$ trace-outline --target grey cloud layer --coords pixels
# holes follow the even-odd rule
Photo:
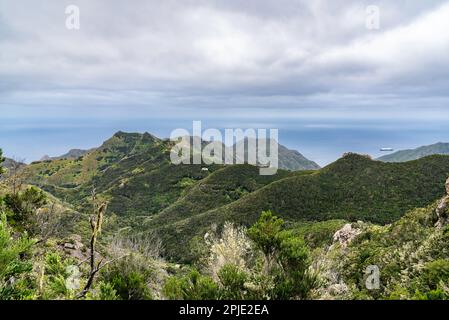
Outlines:
[[[291,0],[269,1],[185,1],[38,1],[0,0],[0,105],[6,107],[22,106],[123,105],[183,108],[256,108],[267,110],[266,114],[293,109],[298,112],[312,108],[328,113],[330,108],[354,107],[401,108],[439,108],[447,106],[449,89],[449,3],[445,1],[295,1]],[[69,4],[79,5],[81,12],[81,31],[66,30],[64,8]],[[376,4],[380,7],[381,29],[373,31],[365,29],[366,5]]]

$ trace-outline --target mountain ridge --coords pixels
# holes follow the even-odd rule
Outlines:
[[[397,220],[409,210],[425,205],[440,197],[444,192],[444,182],[449,173],[449,156],[432,156],[405,163],[384,163],[380,161],[372,160],[365,156],[354,154],[349,154],[319,171],[297,176],[292,175],[273,182],[233,202],[169,224],[156,226],[149,220],[146,226],[158,230],[167,245],[168,252],[179,259],[188,255],[179,245],[180,242],[185,242],[207,231],[212,221],[219,225],[229,220],[238,224],[249,225],[255,222],[262,211],[270,210],[290,222],[307,221],[323,221],[331,219],[343,219],[349,221],[363,220],[374,223],[386,224]]]
[[[435,155],[449,155],[449,143],[439,142],[434,144],[422,146],[412,149],[408,149],[400,150],[390,154],[377,158],[378,160],[388,162],[402,162],[416,160],[426,156]]]

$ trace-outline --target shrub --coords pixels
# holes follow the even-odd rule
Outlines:
[[[25,235],[18,238],[14,239],[12,235],[12,230],[7,221],[6,214],[0,212],[0,300],[5,299],[23,299],[33,295],[32,289],[28,284],[26,277],[32,270],[32,263],[25,261],[22,258],[30,249],[34,242]]]
[[[12,194],[7,194],[4,198],[4,202],[6,206],[11,212],[11,222],[16,225],[27,230],[31,229],[32,220],[32,215],[35,214],[37,209],[41,207],[47,203],[47,197],[45,193],[41,190],[35,187],[30,187],[23,191]]]
[[[285,300],[292,299],[307,299],[311,290],[316,284],[316,277],[309,271],[310,261],[308,248],[301,238],[294,237],[287,233],[281,233],[280,237],[281,241],[277,260],[279,268],[275,271],[275,286],[273,290],[273,298]]]
[[[248,274],[240,269],[236,266],[231,264],[227,264],[220,270],[218,274],[219,280],[222,286],[221,291],[221,298],[232,300],[242,300],[246,298],[247,290],[245,287],[245,284],[248,279]]]
[[[207,261],[206,269],[215,281],[219,280],[218,272],[227,265],[232,265],[242,270],[247,270],[247,262],[251,257],[251,243],[246,234],[246,230],[241,227],[237,227],[227,221],[224,225],[223,230],[220,237],[214,234],[207,234],[206,239],[206,243],[209,248],[210,254]]]
[[[171,300],[215,300],[219,298],[219,287],[210,277],[201,275],[197,270],[192,270],[188,275],[179,277],[175,276],[168,278],[164,286],[163,291],[165,297]]]
[[[117,293],[112,284],[103,282],[99,282],[96,288],[87,294],[86,297],[89,300],[118,300],[119,298],[117,295]]]
[[[303,239],[291,233],[282,230],[283,220],[278,218],[269,212],[263,212],[259,220],[249,230],[249,235],[265,255],[265,274],[273,285],[268,295],[273,299],[304,299],[309,297],[309,293],[316,285],[316,277],[309,272],[310,261],[308,248]]]
[[[44,299],[60,299],[73,298],[75,293],[74,291],[76,288],[71,289],[67,287],[67,279],[71,275],[68,267],[72,265],[70,260],[64,259],[56,252],[49,252],[45,257],[44,270],[43,274],[42,295]]]
[[[265,257],[265,268],[266,266],[265,272],[268,273],[270,272],[276,252],[280,245],[280,239],[278,236],[282,229],[283,224],[284,224],[283,220],[273,215],[271,211],[263,211],[258,221],[248,230],[248,234],[250,238],[254,241],[256,245],[263,253]]]
[[[420,282],[431,290],[436,290],[441,283],[449,284],[449,260],[439,259],[426,264],[420,277]]]
[[[148,300],[152,299],[152,294],[149,285],[152,275],[152,273],[145,259],[137,254],[131,254],[131,255],[116,262],[106,267],[102,273],[104,282],[109,283],[116,292],[117,297],[124,300]]]

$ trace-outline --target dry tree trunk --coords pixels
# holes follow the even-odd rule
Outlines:
[[[90,255],[88,259],[90,262],[90,270],[88,280],[84,288],[81,293],[76,297],[79,299],[84,298],[91,288],[94,282],[96,276],[99,271],[108,265],[114,262],[126,257],[130,254],[125,254],[117,258],[108,261],[103,263],[104,258],[100,260],[97,264],[96,259],[96,245],[99,234],[101,233],[103,220],[107,209],[107,204],[108,203],[104,202],[97,206],[97,201],[96,194],[94,189],[92,193],[93,207],[93,216],[91,216],[90,221],[91,228],[92,230],[90,244]],[[84,261],[80,263],[81,265]]]
[[[92,193],[93,204],[94,210],[94,215],[90,219],[90,223],[92,231],[90,243],[90,271],[89,275],[88,280],[83,290],[79,295],[78,298],[83,298],[87,293],[90,289],[94,281],[96,274],[107,264],[102,264],[103,258],[97,264],[95,255],[97,239],[101,231],[104,215],[106,211],[107,207],[107,203],[102,203],[97,207],[97,201],[95,193],[95,189]],[[110,262],[106,263],[109,264]]]

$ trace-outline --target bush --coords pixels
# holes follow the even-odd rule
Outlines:
[[[219,287],[210,277],[201,275],[197,270],[192,270],[188,275],[179,277],[175,276],[168,278],[164,286],[163,291],[165,297],[171,300],[215,300],[219,298]]]
[[[309,271],[310,261],[308,248],[301,238],[294,237],[287,233],[281,233],[280,236],[281,241],[277,260],[279,268],[275,271],[275,286],[273,292],[273,298],[282,300],[295,299],[308,299],[310,291],[316,286],[316,277]]]
[[[445,284],[449,284],[449,260],[439,259],[426,264],[420,277],[421,284],[427,287],[431,290],[436,290],[441,283]]]
[[[42,295],[44,299],[62,299],[73,298],[75,293],[74,291],[76,288],[71,289],[67,287],[67,280],[71,275],[68,267],[72,265],[72,261],[62,258],[58,253],[54,252],[50,252],[46,255],[45,260],[44,269],[42,283],[42,291],[43,289]]]
[[[12,234],[12,230],[7,221],[5,213],[0,213],[0,300],[19,299],[24,299],[33,295],[33,291],[31,286],[28,282],[27,275],[32,271],[32,264],[29,262],[21,258],[28,253],[34,242],[25,235],[15,239]]]
[[[103,281],[110,284],[113,290],[115,290],[117,297],[123,300],[148,300],[152,299],[152,294],[149,285],[152,275],[152,273],[144,259],[140,256],[136,254],[132,254],[128,257],[124,258],[105,268],[102,273],[103,277]]]
[[[241,270],[236,266],[231,264],[227,264],[220,270],[218,274],[219,280],[222,286],[221,293],[221,298],[231,300],[242,300],[246,298],[247,292],[245,284],[248,279],[248,274]]]
[[[248,264],[252,258],[251,243],[250,239],[247,237],[245,228],[237,227],[232,223],[226,222],[220,236],[218,236],[213,233],[207,234],[206,243],[209,248],[210,254],[207,260],[207,264],[206,269],[215,281],[219,280],[218,272],[227,265],[232,265],[241,270],[246,270]]]
[[[29,187],[24,191],[13,194],[7,194],[4,198],[4,202],[6,206],[11,212],[11,216],[10,218],[12,223],[26,230],[30,230],[32,222],[32,215],[35,214],[36,210],[41,207],[47,203],[47,197],[45,193],[41,190],[35,187]]]
[[[119,298],[117,295],[117,293],[112,284],[103,282],[99,282],[96,288],[87,294],[86,298],[89,300],[118,300]]]
[[[263,212],[259,220],[249,230],[249,235],[265,255],[265,275],[271,278],[272,288],[268,294],[273,299],[305,299],[309,297],[309,294],[316,284],[316,277],[310,273],[309,269],[310,263],[308,248],[302,238],[282,230],[283,220],[278,218],[269,211]]]
[[[280,242],[278,235],[282,229],[284,222],[283,220],[273,215],[271,211],[263,211],[258,221],[248,230],[248,234],[250,238],[254,241],[264,254],[268,256],[272,256],[279,246]]]

